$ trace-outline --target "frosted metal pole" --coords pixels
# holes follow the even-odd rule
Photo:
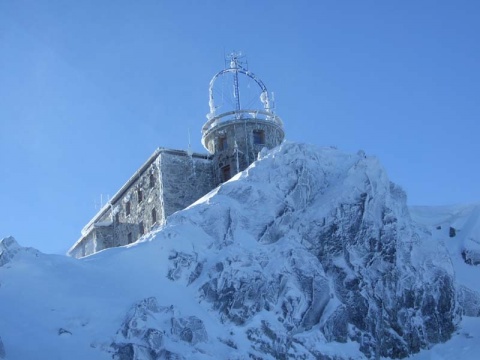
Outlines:
[[[239,90],[238,77],[238,71],[235,71],[234,74],[234,96],[236,100],[236,111],[238,111],[241,109],[240,106]]]
[[[240,115],[239,112],[241,108],[240,105],[239,85],[238,76],[238,71],[239,65],[238,67],[237,57],[234,55],[232,55],[232,59],[230,65],[234,72],[234,94],[236,109],[236,118],[238,119]]]

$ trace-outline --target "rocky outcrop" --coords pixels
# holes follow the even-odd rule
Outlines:
[[[13,237],[8,237],[1,240],[0,241],[0,266],[3,266],[12,260],[14,256],[19,252],[22,247],[20,247]]]
[[[480,205],[476,205],[478,206],[474,206],[469,215],[466,219],[461,229],[462,233],[462,242],[463,244],[461,253],[464,260],[466,264],[476,266],[480,265]]]
[[[462,310],[463,315],[474,317],[480,317],[480,293],[465,286],[458,286],[458,300]]]
[[[198,318],[194,316],[181,317],[173,306],[160,306],[156,298],[147,298],[133,305],[128,314],[119,331],[115,340],[111,345],[113,359],[118,360],[145,360],[168,359],[186,359],[186,357],[176,351],[173,345],[171,344],[181,342],[184,348],[190,347],[194,349],[196,344],[208,341],[208,336],[202,321]]]
[[[466,264],[476,266],[480,265],[480,247],[478,243],[473,244],[472,240],[468,241],[466,241],[464,247],[461,252],[462,257],[464,260]]]
[[[448,340],[460,318],[460,311],[457,305],[452,268],[449,262],[441,261],[449,256],[440,247],[435,254],[422,250],[422,238],[429,235],[416,230],[410,221],[404,191],[390,181],[375,158],[345,154],[333,149],[315,150],[306,145],[285,144],[259,161],[238,179],[225,184],[208,200],[172,217],[169,225],[192,224],[211,237],[210,251],[215,252],[215,262],[202,254],[184,252],[171,257],[171,278],[197,287],[201,300],[215,310],[222,321],[245,327],[253,349],[280,358],[292,353],[321,358],[322,347],[305,340],[305,334],[314,328],[321,333],[320,343],[354,341],[359,342],[361,351],[369,358],[383,357],[402,358],[436,343]]]
[[[82,359],[97,358],[96,354],[118,360],[187,359],[328,359],[401,358],[449,339],[462,315],[475,316],[479,311],[479,297],[472,287],[456,290],[451,260],[443,245],[431,233],[411,221],[403,190],[389,181],[378,161],[360,152],[354,156],[331,148],[317,149],[311,146],[286,143],[271,152],[263,152],[260,160],[188,208],[171,216],[166,226],[153,232],[134,245],[107,250],[81,260],[39,254],[36,250],[20,248],[11,237],[0,242],[1,302],[9,305],[1,308],[0,328],[9,357],[34,358],[39,348],[57,358]],[[435,231],[458,246],[456,255],[464,270],[479,269],[464,264],[458,253],[466,238],[474,240],[468,249],[475,249],[477,216],[472,221],[452,224],[458,230],[455,238],[448,238],[448,223]],[[27,323],[28,331],[42,333],[24,348],[11,339],[22,339],[25,327],[18,326],[18,315],[37,320]]]
[[[12,237],[7,237],[0,240],[0,267],[5,265],[9,263],[17,254],[22,253],[27,253],[36,257],[41,253],[37,250],[32,248],[26,248],[19,245],[16,240]]]

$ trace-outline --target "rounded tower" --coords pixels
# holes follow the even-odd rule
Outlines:
[[[273,94],[271,98],[264,83],[242,64],[240,54],[232,53],[228,66],[213,77],[209,85],[209,103],[210,111],[207,115],[207,120],[202,129],[202,144],[213,156],[213,164],[217,184],[226,181],[232,176],[248,167],[256,159],[259,152],[263,147],[272,148],[280,144],[284,138],[283,121],[274,113]]]

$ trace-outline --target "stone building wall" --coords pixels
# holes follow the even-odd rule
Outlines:
[[[183,209],[214,188],[216,184],[213,179],[212,161],[208,155],[196,154],[189,154],[185,151],[162,149],[158,149],[137,172],[133,175],[108,204],[104,206],[82,231],[82,236],[69,251],[69,255],[77,258],[91,254],[107,248],[126,245],[136,241],[155,226],[164,224],[168,216],[179,210]]]
[[[258,154],[263,147],[272,148],[280,144],[284,138],[284,132],[280,125],[272,121],[252,118],[247,119],[229,120],[214,126],[205,136],[205,144],[210,153],[214,154],[213,160],[215,164],[214,169],[215,180],[218,184],[224,181],[228,180],[228,178],[245,169],[253,162],[257,159]],[[229,174],[224,170],[229,167]],[[237,145],[237,149],[235,149],[235,141]],[[238,170],[237,167],[237,158],[238,160]]]
[[[159,157],[159,166],[161,182],[161,189],[165,218],[177,211],[185,208],[216,187],[217,185],[214,180],[212,162],[209,156],[197,154],[190,156],[183,152],[180,154],[172,152],[162,152]]]
[[[134,242],[150,230],[153,226],[162,224],[164,220],[162,216],[162,203],[160,198],[159,183],[158,158],[148,166],[128,188],[120,198],[111,206],[110,215],[112,223],[113,238],[104,238],[104,248],[126,245]],[[154,211],[155,215],[151,216]]]

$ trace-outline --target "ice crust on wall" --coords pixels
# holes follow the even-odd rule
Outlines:
[[[106,250],[80,260],[58,258],[43,255],[38,258],[11,256],[7,265],[0,269],[0,303],[18,300],[16,310],[0,308],[0,332],[7,357],[33,359],[41,351],[71,359],[98,359],[145,360],[165,358],[206,359],[353,359],[387,357],[400,358],[449,339],[464,312],[458,303],[452,262],[445,246],[437,242],[429,231],[411,220],[403,190],[389,180],[378,160],[363,153],[347,154],[335,149],[285,143],[272,151],[262,152],[257,162],[186,209],[172,215],[163,228],[147,235],[138,244]],[[23,328],[17,320],[18,316],[38,319],[29,323],[36,333],[27,344],[20,346]],[[60,327],[71,334],[58,340]],[[33,272],[36,286],[30,287]],[[56,292],[49,293],[44,289],[55,288]]]

